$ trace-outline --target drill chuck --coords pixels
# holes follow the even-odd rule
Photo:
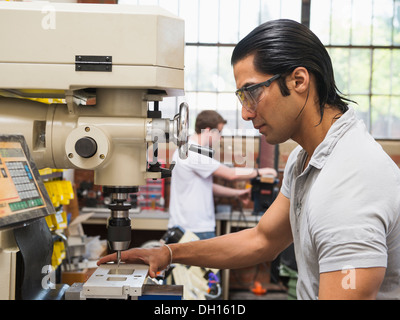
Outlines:
[[[113,202],[107,206],[111,211],[111,216],[108,220],[107,231],[108,235],[107,238],[110,249],[118,252],[128,249],[131,241],[131,221],[129,217],[129,210],[131,209],[131,205],[129,203],[125,203],[129,193],[133,192],[137,192],[137,187],[104,187],[103,191],[111,194]]]
[[[119,250],[124,250],[128,249],[130,244],[131,238],[131,222],[130,218],[118,218],[110,217],[108,224],[108,242],[111,249],[116,251]]]

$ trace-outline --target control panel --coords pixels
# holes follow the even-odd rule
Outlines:
[[[34,173],[37,169],[27,155],[27,149],[25,141],[22,136],[0,136],[0,228],[16,224],[49,214],[47,201],[48,195],[43,189],[43,183],[40,179],[38,172]]]

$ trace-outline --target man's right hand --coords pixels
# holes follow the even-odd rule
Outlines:
[[[153,278],[156,277],[157,272],[163,270],[167,268],[169,264],[171,259],[169,250],[165,245],[160,247],[152,248],[148,249],[140,248],[134,248],[121,252],[121,261],[128,263],[140,263],[149,265],[149,276]],[[103,257],[98,260],[97,265],[98,265],[113,261],[116,262],[117,258],[116,252]]]

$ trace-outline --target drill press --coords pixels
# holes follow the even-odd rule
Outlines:
[[[169,174],[167,169],[162,168],[156,163],[149,165],[148,147],[162,141],[173,141],[178,145],[181,157],[187,156],[188,105],[182,102],[178,115],[173,119],[162,119],[158,112],[148,113],[150,103],[158,104],[165,97],[184,96],[184,21],[161,8],[141,6],[35,2],[0,2],[0,36],[2,43],[0,54],[0,74],[7,76],[0,77],[0,134],[20,134],[24,136],[34,161],[38,168],[84,169],[94,171],[94,184],[103,186],[112,196],[112,202],[109,206],[111,213],[108,223],[109,245],[118,255],[129,246],[131,226],[129,215],[129,205],[125,203],[128,194],[135,191],[149,179],[157,179]]]

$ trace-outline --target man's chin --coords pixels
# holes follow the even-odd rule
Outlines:
[[[264,133],[262,133],[262,135],[266,142],[271,145],[276,145],[287,141],[289,139],[278,139]]]

